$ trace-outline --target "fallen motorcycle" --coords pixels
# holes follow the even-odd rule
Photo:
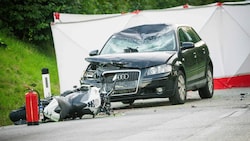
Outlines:
[[[43,99],[40,101],[43,107],[45,107],[43,111],[44,118],[43,121],[60,121],[68,119],[82,118],[83,115],[90,114],[94,117],[99,113],[104,113],[108,115],[110,115],[112,111],[111,106],[110,97],[114,92],[116,81],[116,75],[112,78],[113,84],[112,88],[107,91],[106,89],[106,85],[102,83],[100,84],[102,84],[101,88],[96,87],[89,84],[81,85],[81,87],[80,88],[76,88],[73,90],[67,91],[63,93],[59,96],[55,96],[50,98]],[[21,124],[25,123],[25,106],[24,106],[20,108],[20,109],[12,111],[10,114],[10,119],[16,124]]]
[[[101,88],[96,87],[88,84],[87,85],[83,85],[79,88],[77,88],[74,90],[63,96],[58,96],[54,97],[52,101],[44,108],[44,116],[54,121],[60,121],[69,118],[75,119],[76,118],[82,118],[82,116],[86,114],[91,114],[94,118],[98,113],[102,112],[106,114],[110,115],[111,111],[110,94],[111,96],[114,91],[116,82],[116,74],[113,78],[113,85],[111,89],[107,92],[105,85],[104,83]]]

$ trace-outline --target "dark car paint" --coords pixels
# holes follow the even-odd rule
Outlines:
[[[154,66],[160,65],[166,63],[173,54],[177,53],[175,52],[148,52],[146,53],[132,53],[116,54],[112,54],[100,55],[86,58],[85,60],[89,62],[95,63],[112,64],[122,66],[126,68],[135,68],[139,69],[148,68]],[[151,59],[148,59],[149,58]]]
[[[108,55],[97,55],[98,51],[93,51],[95,52],[89,55],[92,56],[85,59],[93,65],[100,64],[109,64],[120,67],[120,69],[129,69],[134,68],[141,70],[141,78],[139,82],[139,90],[136,94],[130,95],[112,96],[111,99],[113,101],[118,101],[131,100],[151,98],[162,97],[169,97],[174,95],[177,82],[177,71],[181,70],[185,74],[186,80],[186,90],[196,90],[206,84],[206,69],[209,64],[212,68],[212,64],[206,44],[202,41],[192,44],[188,43],[182,47],[182,43],[179,42],[178,31],[175,31],[176,37],[177,46],[179,46],[178,50],[174,52],[161,52],[139,53],[110,54]],[[168,74],[160,74],[149,76],[145,76],[146,68],[154,66],[160,65],[163,64],[169,64],[173,66],[172,72]],[[164,94],[156,94],[156,87],[164,87]],[[178,27],[176,30],[182,27]]]
[[[111,97],[111,101],[115,102],[116,101],[133,100],[140,99],[157,98],[162,98],[171,96],[174,94],[176,82],[176,76],[172,75],[168,75],[170,76],[159,76],[156,78],[148,78],[140,80],[139,89],[138,93],[133,95],[129,95],[115,96]],[[156,89],[158,87],[165,87],[163,91],[164,91],[164,94],[157,94]],[[169,85],[166,85],[167,84]]]

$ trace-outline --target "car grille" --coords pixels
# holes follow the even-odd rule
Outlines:
[[[139,79],[140,75],[140,71],[138,70],[118,70],[114,71],[107,71],[103,72],[104,79],[104,83],[103,83],[105,91],[110,91],[112,88],[114,83],[112,79],[113,79],[116,73],[117,77],[115,85],[115,90],[113,96],[124,95],[133,94],[137,93],[138,89]]]

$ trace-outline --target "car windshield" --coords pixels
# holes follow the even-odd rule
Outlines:
[[[122,53],[141,52],[148,52],[167,51],[175,51],[176,49],[176,45],[174,31],[172,30],[168,31],[170,32],[161,33],[150,35],[140,35],[139,38],[135,36],[127,36],[122,34],[114,35],[109,39],[103,48],[100,54],[107,54]]]

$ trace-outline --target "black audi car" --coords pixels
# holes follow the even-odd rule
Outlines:
[[[116,75],[115,91],[111,98],[111,102],[120,101],[126,104],[131,104],[137,99],[160,98],[168,98],[172,104],[181,104],[185,103],[187,91],[193,90],[198,90],[199,94],[201,98],[212,98],[214,90],[213,79],[213,64],[209,55],[209,51],[207,45],[199,36],[192,27],[183,25],[165,24],[148,24],[129,28],[116,33],[111,36],[100,51],[96,50],[92,51],[86,59],[90,63],[85,72],[81,80],[81,84],[91,84],[100,87],[103,83],[106,90],[110,90],[113,83],[112,78]]]

